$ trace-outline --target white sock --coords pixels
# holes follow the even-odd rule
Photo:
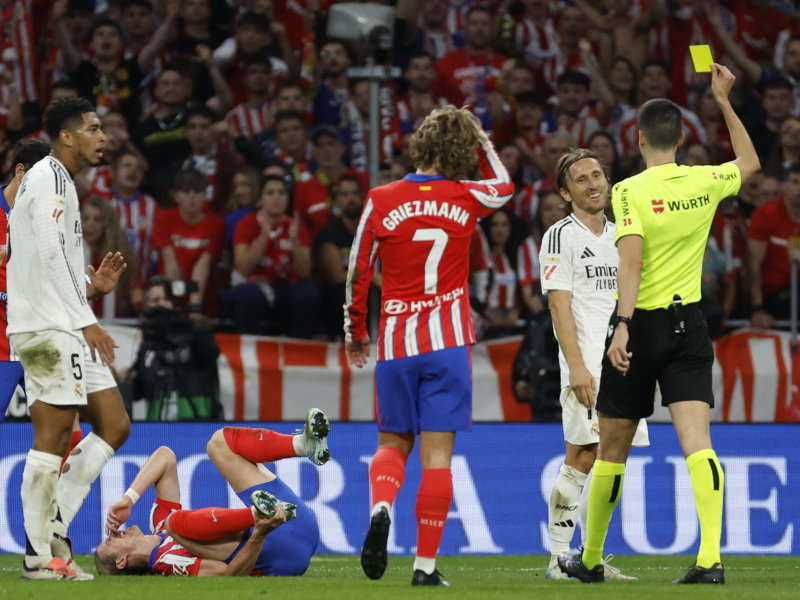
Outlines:
[[[390,504],[386,501],[382,501],[377,503],[373,506],[370,515],[370,519],[382,508],[386,508],[386,509],[391,517],[392,512],[392,508]]]
[[[421,570],[430,576],[434,572],[436,559],[434,558],[428,558],[416,556],[414,561],[413,570]]]
[[[58,483],[56,497],[59,514],[53,525],[53,531],[63,537],[67,535],[68,528],[77,513],[88,495],[92,484],[99,475],[105,465],[113,456],[115,452],[103,439],[91,432],[78,445],[68,459]]]
[[[580,498],[579,519],[581,526],[581,546],[585,548],[587,535],[588,510],[589,502],[589,493],[593,470],[590,470],[583,487]]]
[[[569,551],[571,542],[577,522],[581,489],[587,476],[576,469],[572,467],[562,464],[549,499],[548,507],[549,519],[549,530],[551,542],[551,555],[556,555]]]
[[[300,434],[293,437],[293,447],[297,456],[302,457],[308,456],[307,455],[304,444],[304,434]]]
[[[43,567],[52,560],[50,545],[51,534],[50,523],[55,516],[55,500],[61,457],[40,451],[30,450],[27,456],[23,473],[21,492],[25,530],[28,546],[26,550],[25,563],[29,568]]]

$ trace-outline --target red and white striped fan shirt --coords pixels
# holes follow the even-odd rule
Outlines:
[[[36,43],[33,33],[33,25],[30,5],[25,0],[17,0],[5,3],[5,7],[0,9],[0,51],[7,49],[14,49],[18,58],[12,63],[15,75],[15,80],[19,85],[19,96],[22,103],[38,101],[38,62],[36,48]],[[3,102],[6,106],[8,102],[6,90],[3,84]]]
[[[79,199],[83,201],[92,195],[96,195],[110,199],[113,185],[111,177],[111,166],[103,164],[99,166],[90,168],[86,173],[86,178],[90,185],[90,191]]]
[[[140,280],[143,286],[156,271],[158,257],[152,246],[152,236],[155,220],[159,210],[159,206],[155,199],[148,195],[139,192],[130,200],[123,199],[112,191],[110,201],[119,215],[120,225],[125,232],[138,261]]]
[[[512,309],[516,304],[516,297],[517,279],[515,271],[505,253],[501,252],[492,256],[494,273],[492,284],[489,290],[487,302],[487,308],[494,309]]]
[[[552,19],[548,19],[543,26],[537,26],[531,19],[525,19],[517,24],[515,31],[515,46],[520,52],[524,53],[524,57],[528,60],[541,60],[553,57],[558,51],[558,43],[559,37]]]
[[[376,262],[380,257],[383,277],[381,317],[378,338],[378,360],[390,360],[475,343],[469,300],[468,284],[470,245],[478,219],[503,206],[513,194],[513,183],[490,141],[485,138],[478,152],[485,181],[451,181],[442,176],[408,175],[405,179],[371,190],[352,246],[346,287],[345,328],[346,340],[359,340],[367,335],[367,297]]]
[[[226,117],[226,121],[234,128],[238,135],[243,135],[252,141],[261,133],[271,128],[273,123],[274,113],[274,108],[271,102],[266,102],[257,107],[250,106],[245,103],[240,104],[227,113]]]
[[[532,236],[528,236],[518,248],[517,273],[518,282],[520,286],[527,286],[540,281],[539,247]]]

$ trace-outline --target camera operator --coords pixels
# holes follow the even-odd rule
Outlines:
[[[219,398],[219,381],[216,362],[220,352],[210,327],[204,322],[187,317],[194,311],[201,310],[201,306],[189,305],[182,310],[178,307],[181,299],[197,291],[197,282],[172,281],[162,275],[151,278],[146,291],[146,307],[141,316],[144,338],[135,361],[133,379],[133,398],[147,400],[147,421],[206,420],[222,419],[222,410]]]

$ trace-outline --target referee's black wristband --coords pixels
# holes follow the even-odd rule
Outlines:
[[[624,323],[630,328],[631,323],[631,319],[628,317],[621,316],[617,315],[615,323],[616,326],[620,323]]]

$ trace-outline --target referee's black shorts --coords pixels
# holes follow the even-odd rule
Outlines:
[[[601,381],[596,410],[610,417],[634,419],[646,418],[653,414],[655,389],[658,382],[664,406],[683,401],[704,401],[714,408],[714,399],[712,391],[712,368],[714,360],[714,352],[705,319],[697,304],[683,306],[685,333],[675,333],[675,314],[673,309],[635,310],[629,329],[628,351],[632,353],[629,370],[624,377],[612,365],[607,355],[603,357]],[[606,342],[606,352],[610,345],[614,329],[611,324]],[[616,310],[610,323],[616,322]]]

